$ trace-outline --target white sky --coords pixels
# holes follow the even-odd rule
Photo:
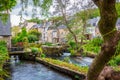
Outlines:
[[[14,26],[19,25],[20,21],[20,15],[18,15],[20,11],[22,6],[19,4],[17,4],[10,14],[11,14],[11,22],[12,26]],[[23,18],[26,19],[31,19],[31,16],[29,15],[32,15],[32,9],[33,7],[32,6],[28,6],[27,11],[27,12],[29,16],[27,16],[23,15]],[[76,0],[70,0],[72,5],[74,2],[74,1],[78,1]],[[53,12],[54,11],[53,7],[51,7],[50,12]],[[42,18],[41,17],[40,14],[38,17]],[[37,14],[39,14],[38,11]],[[18,1],[19,3],[19,0]],[[84,0],[85,1],[87,0]],[[24,21],[24,20],[23,19],[23,21]],[[81,0],[81,1],[82,1],[82,0]]]

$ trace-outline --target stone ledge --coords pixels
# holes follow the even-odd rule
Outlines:
[[[60,72],[62,72],[72,77],[73,78],[77,77],[79,79],[74,79],[77,80],[84,80],[86,76],[85,74],[72,70],[67,68],[63,67],[50,63],[47,62],[42,60],[43,59],[37,58],[36,57],[36,61],[45,65],[56,70]]]

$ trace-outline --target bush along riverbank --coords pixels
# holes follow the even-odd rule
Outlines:
[[[5,80],[2,78],[8,76],[6,71],[3,69],[4,65],[4,63],[5,63],[8,58],[9,60],[8,53],[6,43],[7,42],[1,41],[0,42],[0,80]]]
[[[37,57],[36,60],[36,61],[41,63],[54,69],[60,72],[62,72],[66,74],[72,76],[70,77],[77,79],[75,80],[80,80],[83,79],[81,80],[85,79],[86,73],[87,75],[88,67],[85,67],[79,66],[65,62],[62,61],[49,58],[41,58]]]

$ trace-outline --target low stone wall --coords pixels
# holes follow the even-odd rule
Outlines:
[[[42,49],[44,53],[48,56],[59,56],[63,54],[64,47],[62,46],[42,46]]]
[[[53,63],[48,63],[48,62],[41,60],[43,59],[37,58],[36,57],[36,61],[45,65],[56,70],[60,72],[62,72],[72,77],[73,78],[75,79],[73,80],[84,80],[86,76],[85,75],[85,74],[80,73],[70,69],[56,65],[52,64]]]

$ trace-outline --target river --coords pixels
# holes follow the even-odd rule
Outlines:
[[[41,64],[36,62],[26,61],[21,61],[19,60],[15,61],[13,59],[10,66],[12,74],[11,72],[11,78],[7,79],[8,80],[72,80],[72,78],[67,76],[68,75],[65,75],[61,73],[57,72],[54,70],[50,69],[50,68],[45,66]]]
[[[49,69],[51,68],[45,66],[41,64],[36,62],[26,61],[20,61],[18,57],[19,56],[16,56],[16,60],[12,55],[11,57],[11,61],[10,59],[11,66],[10,64],[11,73],[11,77],[8,79],[5,80],[73,80],[72,78],[68,76],[58,72],[52,69]],[[63,60],[67,57],[68,57],[69,57],[69,59],[69,62],[80,66],[89,66],[93,60],[92,58],[86,57],[77,57],[73,58],[75,57],[70,57],[68,56],[70,56],[70,53],[65,53],[60,57],[56,57],[56,59]]]

